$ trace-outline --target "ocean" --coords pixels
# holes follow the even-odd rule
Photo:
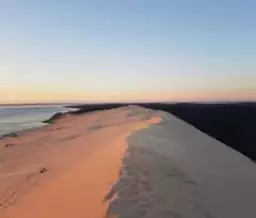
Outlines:
[[[33,106],[0,106],[0,136],[6,134],[13,132],[39,127],[47,125],[41,122],[49,118],[54,114],[58,112],[66,112],[71,110],[73,110],[68,108],[64,108],[64,105],[37,105]]]

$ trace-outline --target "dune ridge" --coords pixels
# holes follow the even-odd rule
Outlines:
[[[0,171],[0,217],[27,217],[50,217],[104,217],[108,207],[108,200],[105,198],[111,186],[118,180],[120,171],[122,164],[122,159],[125,153],[127,144],[126,138],[134,131],[145,128],[154,123],[160,122],[159,118],[155,117],[151,111],[147,110],[141,112],[139,108],[123,108],[102,112],[96,112],[80,116],[67,115],[54,121],[54,124],[39,129],[26,132],[17,137],[9,137],[1,140],[0,145],[1,152],[0,155],[1,164]],[[5,145],[13,145],[10,147]]]
[[[255,164],[244,156],[205,134],[181,120],[165,112],[152,110],[135,106],[129,106],[120,108],[77,115],[68,114],[55,120],[52,124],[39,129],[24,133],[17,137],[0,140],[0,218],[36,218],[66,217],[85,218],[167,218],[171,217],[180,218],[236,218],[243,217],[252,218],[256,217],[256,210],[254,204],[256,200],[256,171]]]

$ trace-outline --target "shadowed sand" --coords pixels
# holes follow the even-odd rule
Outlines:
[[[40,129],[25,133],[17,137],[11,137],[0,140],[0,218],[130,218],[256,218],[256,212],[256,167],[254,163],[244,156],[175,117],[164,112],[150,110],[134,106],[96,112],[81,115],[68,115],[56,120],[53,124]]]
[[[0,141],[0,159],[1,163],[0,170],[0,217],[38,218],[65,217],[81,217],[100,218],[105,217],[108,206],[108,201],[104,201],[105,197],[111,188],[118,180],[123,157],[127,147],[126,138],[133,132],[149,126],[154,123],[159,123],[161,119],[148,110],[143,110],[133,107],[129,107],[101,112],[96,112],[85,115],[63,117],[51,125],[40,129],[25,133],[18,137],[5,139]]]

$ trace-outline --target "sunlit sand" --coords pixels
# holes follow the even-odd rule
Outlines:
[[[256,175],[255,164],[244,156],[203,133],[172,115],[164,112],[151,110],[134,106],[95,112],[80,115],[72,115],[68,114],[58,119],[52,124],[36,130],[25,132],[17,137],[11,137],[0,140],[0,218],[100,218],[168,218],[172,217],[203,218],[223,217],[228,218],[254,218],[256,197]]]

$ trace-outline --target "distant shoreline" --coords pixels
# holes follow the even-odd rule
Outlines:
[[[0,107],[3,106],[34,106],[39,105],[37,106],[50,105],[63,105],[63,106],[67,105],[72,107],[76,106],[89,105],[107,105],[114,104],[123,105],[150,104],[245,104],[256,103],[256,100],[252,101],[231,101],[225,100],[227,101],[185,101],[165,102],[153,102],[155,101],[149,102],[123,102],[65,102],[59,103],[55,102],[43,103],[0,103]]]
[[[61,103],[29,103],[27,104],[0,104],[0,107],[5,106],[11,106],[9,107],[16,106],[52,106],[50,105],[62,106],[69,105],[69,103],[63,103],[65,104]]]
[[[96,111],[112,109],[129,105],[135,105],[148,108],[154,110],[160,110],[168,112],[176,116],[200,130],[218,140],[240,152],[248,157],[252,160],[256,161],[256,150],[255,145],[256,139],[255,134],[256,106],[256,102],[242,102],[236,103],[234,102],[230,103],[227,102],[223,103],[170,103],[133,103],[128,104],[128,103],[88,104],[81,104],[65,105],[62,107],[77,109],[76,111],[69,111],[68,113],[77,115],[80,114]],[[51,123],[63,115],[57,112],[47,119],[42,121],[42,123]]]
[[[0,133],[0,139],[3,139],[9,137],[16,137],[24,133],[24,132],[33,131],[33,130],[45,127],[45,126],[50,124],[56,119],[56,115],[59,114],[63,115],[72,111],[75,111],[75,109],[71,110],[73,109],[69,108],[70,109],[69,111],[59,112],[53,112],[48,116],[38,121],[38,124],[41,124],[37,126],[26,127],[23,129],[11,131],[4,133]],[[56,105],[50,104],[52,105],[18,105],[20,106],[16,105],[18,107],[26,106],[30,107],[37,106],[41,107],[42,106],[59,106],[55,104]],[[64,109],[66,105],[60,105],[60,109]],[[11,107],[14,107],[12,106],[14,105],[10,106]]]

